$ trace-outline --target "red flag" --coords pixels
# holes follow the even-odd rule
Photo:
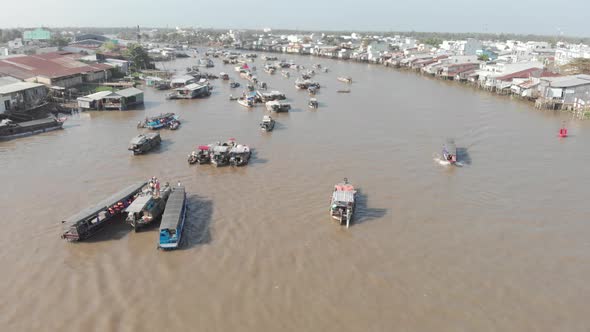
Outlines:
[[[249,67],[246,62],[242,67],[244,69],[249,69]]]

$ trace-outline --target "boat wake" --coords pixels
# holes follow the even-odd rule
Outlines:
[[[449,161],[445,160],[438,156],[436,156],[433,158],[434,162],[442,166],[452,166],[452,165]],[[461,167],[462,167],[465,165],[459,161],[458,161],[454,163],[454,166]]]

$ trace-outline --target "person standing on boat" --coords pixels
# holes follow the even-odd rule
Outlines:
[[[158,179],[157,178],[155,184],[156,196],[159,197],[160,195],[160,183]]]

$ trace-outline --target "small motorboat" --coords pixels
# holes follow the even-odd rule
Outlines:
[[[331,200],[330,214],[333,219],[338,221],[340,225],[344,225],[348,228],[352,220],[356,203],[356,191],[353,185],[349,184],[346,177],[343,182],[335,185]]]
[[[310,95],[315,95],[317,92],[317,88],[314,86],[310,86],[308,89],[309,96]]]
[[[443,160],[448,162],[451,164],[455,164],[457,161],[457,149],[455,143],[453,139],[449,138],[445,144],[443,146],[442,152]]]
[[[345,89],[341,90],[337,90],[338,93],[349,93],[352,91],[349,89]]]
[[[558,137],[559,136],[560,138],[564,138],[568,136],[568,131],[564,124],[563,124],[559,131]]]
[[[172,130],[177,130],[179,128],[180,124],[181,123],[177,120],[175,120],[169,123],[169,129]]]
[[[239,99],[240,98],[232,95],[230,95],[229,98],[230,101],[235,101]]]
[[[317,100],[318,99],[312,98],[310,99],[308,104],[309,108],[316,109],[319,107],[319,104]]]
[[[236,88],[240,87],[240,83],[238,82],[231,82],[230,84],[230,88]]]
[[[219,77],[223,80],[229,80],[229,75],[227,73],[223,72],[221,72]]]
[[[263,118],[261,123],[260,124],[261,130],[268,132],[272,131],[274,129],[275,121],[271,116],[265,115]]]
[[[342,82],[350,84],[352,83],[352,78],[349,76],[345,76],[347,77],[338,77],[337,79]]]
[[[238,104],[239,104],[245,107],[250,108],[254,106],[254,103],[252,99],[250,98],[246,98],[242,97],[237,99]]]

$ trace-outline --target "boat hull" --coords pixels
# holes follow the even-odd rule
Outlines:
[[[0,136],[0,140],[9,140],[23,137],[30,136],[47,132],[63,129],[63,122],[60,123],[53,126],[45,128],[35,129],[28,131],[23,131],[23,132],[10,135],[6,135]]]

